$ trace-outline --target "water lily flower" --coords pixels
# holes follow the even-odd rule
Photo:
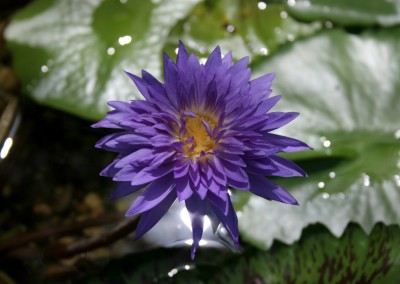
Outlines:
[[[232,53],[221,56],[220,48],[216,47],[205,63],[201,65],[196,55],[188,54],[183,44],[179,43],[176,64],[168,55],[164,54],[164,83],[160,82],[146,71],[142,71],[142,78],[126,72],[143,96],[145,100],[133,100],[129,102],[111,101],[107,103],[113,108],[104,119],[92,126],[96,127],[117,129],[118,132],[105,136],[95,146],[118,154],[114,161],[102,171],[101,175],[111,177],[119,184],[112,194],[112,198],[118,198],[143,190],[126,212],[126,216],[142,213],[135,235],[136,240],[150,230],[165,214],[176,199],[184,203],[190,215],[193,237],[191,252],[192,259],[203,235],[203,222],[206,215],[211,219],[215,227],[222,222],[237,246],[239,239],[238,220],[232,204],[229,189],[249,191],[264,198],[290,204],[298,204],[294,197],[278,185],[267,178],[269,176],[306,176],[305,172],[291,161],[276,154],[283,152],[291,152],[310,149],[304,142],[270,132],[285,125],[298,116],[296,112],[269,112],[279,100],[281,96],[270,96],[274,74],[267,74],[252,81],[247,56],[232,64]]]

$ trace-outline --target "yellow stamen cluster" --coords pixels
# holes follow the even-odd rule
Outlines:
[[[181,141],[186,142],[191,136],[195,140],[191,143],[185,143],[185,154],[189,157],[193,158],[198,157],[203,150],[206,153],[210,151],[214,148],[215,142],[208,134],[203,124],[202,120],[204,120],[210,125],[211,129],[215,128],[217,124],[215,120],[209,116],[203,115],[198,114],[197,117],[185,117],[186,127],[186,134],[181,139]]]

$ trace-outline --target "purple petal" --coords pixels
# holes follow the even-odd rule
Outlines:
[[[106,143],[124,134],[118,133],[114,133],[105,136],[96,142],[95,147],[97,148],[101,148],[110,151],[114,151],[118,152],[121,151],[117,148],[112,147],[108,146],[106,146]]]
[[[147,85],[145,81],[141,78],[129,72],[125,71],[125,72],[129,78],[133,81],[140,92],[143,95],[146,100],[151,100],[151,98],[147,90]]]
[[[239,236],[238,223],[238,219],[235,211],[232,205],[229,195],[228,194],[227,205],[227,210],[225,211],[220,209],[223,209],[217,206],[215,206],[212,202],[211,205],[212,207],[214,212],[230,234],[236,246],[238,246]]]
[[[273,200],[294,205],[298,205],[298,203],[293,196],[291,196],[288,192],[278,185],[269,180],[263,176],[249,174],[250,186],[250,191],[257,195],[258,195],[269,200]]]
[[[232,75],[236,74],[243,71],[248,68],[247,67],[249,62],[249,57],[247,56],[245,57],[244,57],[239,60],[233,65],[229,68],[228,73]]]
[[[228,154],[226,153],[219,153],[219,158],[224,160],[232,164],[242,167],[246,167],[246,165],[241,156]]]
[[[118,168],[122,168],[126,166],[134,163],[136,164],[141,163],[145,163],[150,161],[149,159],[153,157],[154,155],[153,156],[154,151],[150,149],[146,148],[142,148],[121,158],[116,164],[115,166]]]
[[[200,181],[200,174],[196,165],[194,168],[193,163],[189,168],[189,175],[190,179],[194,186],[197,186]]]
[[[191,197],[192,193],[193,195],[193,190],[190,184],[188,176],[183,176],[183,177],[175,179],[178,199],[180,202],[186,200]]]
[[[239,166],[234,165],[225,161],[223,162],[222,162],[224,166],[228,184],[235,188],[243,190],[248,190],[250,185],[249,184],[248,176],[247,175],[245,171]]]
[[[266,140],[272,144],[281,147],[281,151],[284,152],[293,152],[312,149],[308,146],[308,145],[303,142],[296,139],[287,137],[286,136],[276,135],[278,134],[265,133],[264,136]]]
[[[269,120],[267,116],[263,115],[259,115],[261,116],[255,116],[247,117],[245,122],[240,125],[240,129],[241,128],[249,130],[261,129],[264,125],[265,126],[268,121]]]
[[[140,170],[133,166],[127,166],[125,167],[117,170],[119,171],[113,174],[113,181],[118,181],[131,182],[132,180],[138,172]]]
[[[227,189],[226,189],[218,195],[214,193],[216,192],[210,191],[209,191],[207,195],[208,199],[213,205],[214,206],[218,208],[220,212],[222,212],[225,216],[228,212],[229,208],[228,199],[229,201],[229,194],[227,193]]]
[[[210,55],[206,62],[205,67],[207,76],[209,77],[213,77],[215,74],[218,68],[221,64],[222,62],[221,55],[221,51],[219,46],[218,45]]]
[[[217,230],[220,223],[221,223],[219,219],[212,208],[210,202],[207,202],[206,207],[206,214],[210,220],[212,229],[214,234],[215,234]]]
[[[174,108],[176,110],[178,110],[178,104],[176,95],[177,93],[179,76],[177,67],[173,61],[168,55],[164,53],[164,74],[165,86],[166,94],[171,104]]]
[[[206,198],[207,194],[210,189],[207,185],[207,184],[204,178],[203,177],[200,181],[200,182],[195,189],[195,190],[201,199],[204,200]]]
[[[227,179],[225,173],[225,171],[221,172],[215,169],[215,167],[211,165],[212,161],[211,163],[209,159],[208,162],[207,160],[208,164],[207,170],[212,178],[217,183],[224,186],[227,184]]]
[[[134,202],[126,213],[126,216],[129,216],[147,211],[156,206],[167,197],[170,192],[175,188],[174,180],[172,175],[167,175],[156,180],[151,183],[148,187]]]
[[[111,193],[110,198],[112,200],[124,197],[137,191],[144,188],[147,185],[139,186],[133,186],[129,183],[131,182],[119,182],[113,192]]]
[[[129,133],[121,133],[112,140],[106,143],[106,146],[117,149],[124,150],[130,149],[130,151],[133,151],[139,148],[147,147],[150,146],[150,140],[146,137],[144,137],[140,135]]]
[[[119,112],[135,113],[133,109],[131,108],[130,104],[126,102],[116,101],[108,101],[107,104],[112,107],[116,110],[121,111]]]
[[[91,125],[92,128],[106,128],[117,129],[121,129],[121,127],[113,122],[112,122],[107,119],[104,119],[100,121]]]
[[[189,56],[185,48],[184,44],[180,41],[179,43],[176,64],[178,67],[178,68],[182,69],[187,62]]]
[[[278,169],[277,171],[272,173],[272,175],[277,176],[285,177],[300,176],[307,176],[307,175],[304,170],[303,170],[298,166],[294,163],[286,159],[279,156],[274,155],[269,157],[272,163],[276,165]]]
[[[251,96],[256,98],[259,100],[264,97],[264,98],[269,96],[271,92],[272,81],[273,81],[275,77],[275,73],[271,73],[262,76],[251,81],[250,82],[250,94]]]
[[[151,209],[145,212],[141,215],[139,223],[136,229],[135,236],[135,240],[139,239],[142,236],[150,230],[165,214],[169,209],[175,200],[176,199],[176,195],[175,191],[171,191],[154,209]]]
[[[276,105],[276,104],[281,98],[281,96],[275,96],[264,100],[259,104],[255,113],[253,114],[255,115],[259,115],[267,113],[272,107]]]
[[[247,167],[246,170],[247,173],[251,173],[259,175],[271,175],[278,170],[278,166],[271,162],[271,160],[267,157],[263,157],[265,158],[256,159],[252,159],[246,160]]]
[[[200,199],[195,193],[191,198],[190,198],[185,201],[186,207],[190,215],[192,227],[193,237],[193,242],[191,250],[191,258],[194,259],[195,253],[198,247],[203,234],[204,217],[206,209],[205,202]]]
[[[119,155],[116,159],[102,170],[99,175],[102,176],[111,177],[115,175],[120,169],[115,168],[115,164],[120,160]]]
[[[299,114],[300,113],[292,112],[275,112],[271,113],[267,114],[268,121],[265,126],[260,130],[263,131],[271,131],[281,127],[287,124],[296,118]]]
[[[189,162],[187,161],[181,161],[177,160],[175,163],[174,168],[174,176],[176,179],[181,177],[186,176],[189,170]]]
[[[275,73],[270,73],[266,74],[250,81],[251,89],[252,92],[256,92],[263,91],[267,89],[270,89],[272,85],[272,81],[275,79],[276,75]]]
[[[150,167],[142,169],[141,171],[137,173],[137,174],[133,179],[131,184],[134,185],[139,185],[143,184],[148,183],[161,177],[167,174],[173,170],[173,163],[171,162],[164,165],[154,168]]]

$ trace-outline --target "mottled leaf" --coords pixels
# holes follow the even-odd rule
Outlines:
[[[241,58],[245,56],[251,56],[252,59],[257,60],[259,56],[262,57],[272,54],[282,44],[296,40],[298,38],[312,35],[322,27],[320,22],[308,24],[299,23],[289,16],[282,4],[273,3],[268,5],[264,2],[250,1],[238,1],[219,0],[215,1],[208,1],[198,4],[187,20],[182,23],[181,28],[176,30],[172,37],[172,43],[166,48],[171,49],[175,46],[174,42],[178,36],[194,51],[205,57],[209,53],[218,45],[226,52],[231,51],[236,58]]]
[[[319,170],[311,173],[309,178],[277,180],[298,199],[300,206],[288,206],[274,203],[252,196],[244,207],[239,222],[243,236],[262,247],[269,247],[275,238],[291,244],[300,237],[303,228],[314,223],[321,223],[327,226],[334,235],[340,236],[348,223],[352,221],[359,223],[366,232],[370,232],[376,222],[382,221],[387,224],[400,224],[400,126],[399,122],[400,104],[399,96],[400,92],[400,56],[398,52],[400,48],[400,28],[376,32],[369,32],[359,36],[351,35],[339,30],[327,31],[306,41],[296,43],[277,54],[257,67],[259,74],[274,70],[278,75],[274,87],[275,92],[284,95],[277,109],[299,111],[302,115],[280,132],[308,142],[315,150],[303,152],[298,157],[312,159],[304,164],[313,166]],[[328,166],[334,158],[336,162]]]
[[[41,103],[55,107],[85,118],[100,119],[108,109],[106,104],[107,100],[125,100],[141,98],[140,94],[123,72],[124,68],[138,75],[143,68],[159,78],[161,71],[162,50],[170,31],[178,21],[186,17],[198,0],[138,1],[140,0],[118,1],[92,0],[88,1],[72,0],[66,1],[40,0],[34,2],[23,10],[15,15],[6,32],[9,47],[13,55],[14,69],[23,86],[23,92],[28,94]]]
[[[400,279],[400,233],[398,225],[387,227],[381,224],[376,225],[370,236],[364,233],[361,228],[353,224],[347,228],[343,236],[339,240],[319,226],[307,228],[301,240],[291,246],[276,244],[270,251],[264,252],[251,250],[225,264],[220,272],[210,281],[205,283],[394,283]]]
[[[286,0],[288,12],[292,15],[300,19],[308,21],[321,20],[328,20],[338,24],[354,26],[369,26],[377,24],[384,26],[393,26],[400,23],[400,0],[354,0],[350,1],[346,0]]]

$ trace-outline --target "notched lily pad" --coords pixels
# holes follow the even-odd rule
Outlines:
[[[314,223],[323,223],[336,236],[340,236],[349,222],[358,222],[366,232],[370,232],[376,222],[383,222],[387,224],[400,224],[400,128],[398,115],[400,111],[400,80],[400,57],[398,51],[400,47],[400,28],[376,32],[369,32],[359,36],[349,35],[339,30],[326,31],[308,40],[296,43],[258,66],[260,74],[273,69],[278,75],[274,87],[275,92],[283,95],[283,99],[277,107],[284,111],[293,110],[299,111],[301,115],[289,126],[280,131],[284,134],[305,141],[316,150],[301,153],[300,159],[320,157],[320,164],[314,166],[324,168],[324,158],[336,158],[342,161],[315,173],[309,171],[309,178],[277,180],[298,199],[300,206],[295,207],[269,202],[254,196],[241,208],[242,212],[239,222],[242,236],[263,248],[269,247],[275,238],[287,243],[292,243],[300,237],[303,228]]]
[[[391,226],[387,227],[378,223],[368,237],[359,226],[351,224],[340,239],[335,238],[326,229],[316,226],[306,229],[300,241],[291,246],[274,245],[270,251],[264,252],[252,250],[241,256],[237,257],[224,267],[222,271],[211,281],[205,283],[397,283],[400,264],[400,235],[399,226]]]
[[[178,21],[186,17],[200,0],[182,1],[178,0],[157,2],[133,0],[127,1],[107,1],[101,0],[85,1],[73,0],[69,1],[37,0],[14,16],[6,31],[7,44],[13,55],[14,70],[24,87],[23,91],[41,103],[52,106],[85,118],[100,119],[108,109],[106,104],[108,100],[128,100],[142,97],[123,72],[124,68],[138,74],[143,68],[157,76],[161,75],[161,62],[162,50],[170,31]]]

